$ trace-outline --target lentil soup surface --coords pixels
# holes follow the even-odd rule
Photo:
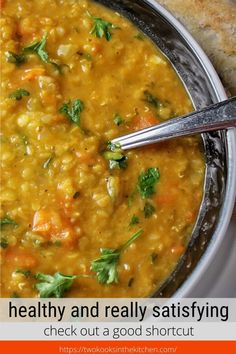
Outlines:
[[[192,105],[188,95],[172,66],[151,41],[126,19],[94,2],[83,0],[6,0],[1,2],[1,195],[1,297],[64,297],[145,297],[151,295],[168,277],[185,251],[195,223],[202,198],[205,168],[200,138],[196,137],[180,139],[137,150],[130,151],[124,156],[117,146],[106,146],[107,142],[116,137],[163,121],[190,112]],[[121,248],[133,236],[132,242]]]

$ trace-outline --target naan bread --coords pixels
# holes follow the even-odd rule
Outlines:
[[[223,83],[229,94],[236,95],[236,0],[158,0],[159,3],[167,8],[177,18],[182,22],[195,38],[210,58],[221,78]]]

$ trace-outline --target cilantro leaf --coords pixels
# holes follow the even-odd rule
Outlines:
[[[121,118],[120,114],[116,113],[114,117],[114,123],[118,126],[119,126],[123,123],[122,116]]]
[[[44,62],[53,65],[61,74],[61,66],[55,62],[50,59],[49,56],[48,52],[46,51],[47,33],[43,36],[43,37],[41,41],[35,41],[29,45],[24,48],[22,52],[24,54],[30,53],[34,53],[37,54],[40,59]]]
[[[11,298],[20,298],[19,294],[15,292],[13,292],[10,297]]]
[[[45,34],[42,39],[41,41],[35,41],[29,45],[27,46],[23,49],[23,53],[31,52],[35,52],[43,62],[48,63],[49,61],[49,56],[45,48],[46,47],[47,35],[48,34]]]
[[[155,192],[155,186],[157,182],[158,182],[160,178],[160,174],[158,169],[156,168],[150,168],[145,172],[141,173],[141,174],[138,179],[138,190],[141,195],[141,196],[143,199],[151,197]]]
[[[133,226],[134,225],[139,224],[140,220],[139,219],[136,215],[133,215],[129,224],[129,226]]]
[[[15,273],[24,275],[26,278],[29,278],[31,275],[32,274],[30,270],[26,270],[18,269],[15,271]]]
[[[160,100],[147,90],[145,90],[144,93],[145,98],[144,100],[151,105],[156,108],[158,108],[162,106],[162,104]]]
[[[67,102],[63,104],[59,110],[59,112],[63,114],[71,121],[77,125],[80,126],[80,120],[82,111],[83,113],[84,108],[84,104],[81,100],[77,99],[76,100]]]
[[[119,280],[117,267],[120,259],[120,257],[123,251],[129,247],[136,239],[142,235],[143,231],[142,229],[135,234],[123,245],[117,249],[116,250],[112,249],[101,249],[101,257],[95,260],[91,263],[91,270],[96,273],[97,279],[99,283],[108,285],[114,283],[118,283]]]
[[[6,249],[8,246],[8,242],[5,238],[1,237],[0,242],[0,247],[4,249]]]
[[[6,52],[6,55],[7,61],[16,65],[19,66],[25,62],[26,60],[26,58],[24,54],[23,53],[17,54],[11,51],[7,51],[9,52]]]
[[[146,201],[144,208],[143,213],[144,211],[144,215],[146,219],[151,217],[154,213],[155,212],[155,208],[151,203],[147,202]]]
[[[67,290],[69,290],[73,284],[74,280],[80,278],[91,278],[91,276],[87,275],[69,276],[58,272],[53,275],[49,275],[41,273],[37,273],[35,277],[39,282],[38,282],[35,287],[39,292],[40,298],[51,298],[53,297],[58,298],[62,298]]]
[[[22,99],[25,96],[26,97],[30,95],[30,94],[27,90],[20,88],[15,91],[9,94],[9,98],[14,99],[18,101]]]
[[[101,18],[95,17],[91,15],[90,16],[94,23],[94,25],[90,32],[90,33],[95,35],[97,38],[101,38],[105,37],[107,41],[110,41],[112,37],[111,29],[117,29],[118,27],[109,22],[106,21]]]
[[[92,264],[91,268],[93,272],[97,273],[97,278],[98,282],[102,284],[106,284],[117,283],[118,281],[118,276],[117,267],[120,256],[120,253],[111,249],[102,249],[101,252],[101,257],[93,261]]]
[[[53,275],[48,275],[41,273],[36,274],[36,279],[40,282],[36,284],[36,288],[39,292],[40,298],[49,298],[51,297],[62,298],[65,292],[72,286],[73,282],[77,277],[75,276],[67,276],[58,272]]]
[[[55,62],[49,58],[49,55],[47,51],[46,52],[47,33],[46,33],[41,40],[42,41],[35,41],[24,48],[23,48],[19,54],[10,51],[6,52],[7,61],[15,64],[18,66],[25,62],[27,58],[27,54],[31,53],[35,53],[44,63],[47,63],[53,65],[61,74],[62,72],[62,65],[60,65]]]
[[[5,227],[3,226],[10,225],[17,226],[18,224],[12,219],[8,217],[3,217],[5,218],[0,219],[0,228]]]

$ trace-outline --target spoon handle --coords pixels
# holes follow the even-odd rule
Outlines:
[[[135,132],[113,140],[112,143],[119,144],[122,150],[125,150],[135,148],[178,137],[193,135],[197,133],[201,133],[216,130],[220,130],[228,128],[236,127],[236,96],[227,100],[210,106],[200,111],[197,111],[187,115],[169,120],[165,122],[140,131]]]

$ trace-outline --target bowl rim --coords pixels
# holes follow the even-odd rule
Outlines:
[[[226,141],[227,151],[226,155],[227,163],[227,178],[224,202],[223,202],[216,229],[207,248],[195,268],[179,288],[172,296],[177,298],[188,297],[194,296],[193,290],[200,279],[203,273],[210,265],[218,252],[221,245],[227,238],[227,230],[230,223],[235,202],[236,192],[236,129],[229,129],[226,133]],[[189,45],[203,68],[210,82],[215,94],[217,103],[228,98],[217,73],[208,57],[198,43],[183,25],[167,10],[155,0],[146,0],[144,1],[150,5],[166,19],[179,33],[186,41]]]

